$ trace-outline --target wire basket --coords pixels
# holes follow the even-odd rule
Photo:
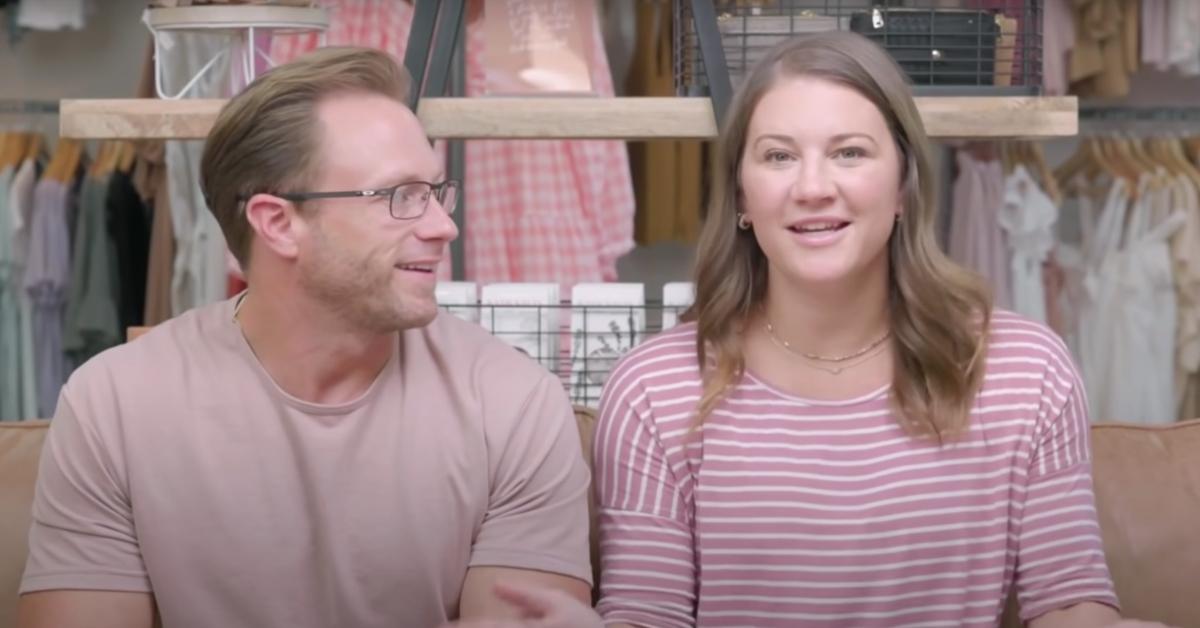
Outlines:
[[[612,369],[623,355],[652,336],[675,325],[686,306],[667,306],[657,303],[633,306],[599,305],[576,305],[565,302],[555,305],[501,305],[487,304],[441,305],[442,309],[464,319],[481,325],[494,335],[541,364],[560,379],[574,404],[595,406]]]
[[[795,35],[831,30],[849,30],[861,33],[883,46],[901,65],[918,94],[1001,95],[1040,95],[1042,86],[1042,1],[1034,0],[716,0],[717,28],[733,88],[737,88],[744,75],[775,45]],[[675,84],[679,95],[705,95],[707,82],[691,0],[673,0],[677,27],[674,31]]]

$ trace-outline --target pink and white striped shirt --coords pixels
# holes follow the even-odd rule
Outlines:
[[[816,402],[784,394],[748,373],[690,440],[688,435],[701,390],[693,324],[682,325],[635,348],[615,367],[602,397],[594,449],[602,544],[602,598],[598,608],[605,619],[658,628],[701,626],[997,626],[1011,585],[1015,583],[1024,619],[1088,600],[1117,606],[1100,539],[1092,491],[1086,395],[1066,347],[1048,327],[1000,310],[994,317],[985,381],[972,412],[970,432],[942,447],[904,435],[888,405],[888,388],[842,402]]]

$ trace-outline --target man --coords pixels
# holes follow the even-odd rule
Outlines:
[[[450,217],[457,195],[414,115],[404,106],[409,79],[386,53],[362,49],[322,49],[259,78],[221,110],[207,143],[201,167],[204,194],[247,278],[248,290],[239,297],[189,312],[84,364],[64,387],[42,457],[18,625],[24,628],[149,628],[156,620],[171,628],[433,627],[447,621],[513,618],[522,612],[494,592],[500,579],[585,602],[589,597],[587,473],[568,399],[555,377],[476,326],[437,312],[434,274],[457,230]]]

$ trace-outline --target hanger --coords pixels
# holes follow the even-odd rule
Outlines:
[[[129,174],[133,167],[137,154],[136,150],[132,142],[126,141],[121,141],[120,144],[122,150],[118,166],[119,170],[124,174]]]
[[[1089,179],[1095,174],[1096,163],[1093,148],[1094,137],[1089,136],[1081,139],[1074,153],[1053,172],[1054,178],[1062,185],[1068,185],[1076,175],[1083,173]]]
[[[75,177],[82,155],[82,145],[79,141],[69,138],[61,138],[59,142],[51,166],[47,168],[46,177],[64,183],[70,183]]]
[[[1164,149],[1170,154],[1181,170],[1197,189],[1200,193],[1200,168],[1190,160],[1186,152],[1183,139],[1179,134],[1174,134],[1164,140]]]
[[[1200,136],[1192,136],[1183,140],[1188,158],[1193,164],[1200,165]]]
[[[1046,160],[1042,145],[1037,142],[1026,142],[1026,149],[1029,153],[1031,169],[1039,179],[1045,192],[1053,201],[1057,205],[1061,205],[1063,201],[1063,195],[1060,187]]]
[[[11,132],[6,134],[3,146],[0,150],[0,169],[10,166],[15,164],[18,156],[23,153],[25,142],[24,134],[16,132]]]
[[[108,148],[103,162],[100,166],[100,176],[109,176],[115,169],[120,157],[120,150],[119,142],[115,140],[108,140],[104,142]]]
[[[1146,138],[1137,138],[1132,136],[1127,138],[1128,145],[1133,156],[1136,161],[1142,164],[1143,168],[1153,173],[1158,171],[1160,168],[1165,170],[1168,167],[1163,162],[1155,157],[1148,149]]]
[[[84,160],[85,154],[83,142],[73,141],[73,148],[72,152],[68,154],[69,159],[66,164],[63,181],[68,184],[74,181]]]
[[[1129,188],[1136,190],[1140,176],[1145,169],[1143,165],[1138,163],[1133,155],[1127,142],[1120,135],[1112,134],[1100,142],[1100,151],[1112,171],[1118,173],[1131,184]]]
[[[1176,178],[1176,182],[1180,185],[1190,185],[1196,193],[1200,193],[1200,168],[1191,162],[1186,153],[1183,138],[1177,134],[1173,134],[1158,138],[1156,145],[1166,161],[1171,162]],[[1179,194],[1184,195],[1184,200],[1176,199],[1176,206],[1188,205],[1187,196],[1182,190]]]
[[[108,141],[101,141],[98,146],[95,158],[88,170],[88,176],[94,178],[102,176],[103,172],[107,165],[112,148],[112,143]]]
[[[37,160],[40,156],[44,139],[42,133],[31,133],[31,137],[24,156],[24,161]]]
[[[0,169],[7,160],[7,156],[12,149],[12,133],[4,132],[0,137]]]

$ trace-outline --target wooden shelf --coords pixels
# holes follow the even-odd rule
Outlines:
[[[328,27],[329,19],[327,9],[292,6],[258,5],[207,5],[199,6],[148,8],[146,20],[150,28],[158,30],[192,30],[262,28],[285,30],[324,30]]]
[[[475,98],[428,98],[421,101],[417,112],[431,137],[486,139],[541,138],[580,139],[589,138],[634,139],[712,138],[717,128],[708,98],[637,98],[543,97],[519,98]],[[1041,138],[1077,135],[1078,129],[1078,103],[1076,97],[924,97],[916,98],[929,135],[938,139]],[[203,139],[210,128],[224,100],[93,99],[85,100],[63,100],[60,107],[60,134],[64,137],[82,138],[171,139]]]

